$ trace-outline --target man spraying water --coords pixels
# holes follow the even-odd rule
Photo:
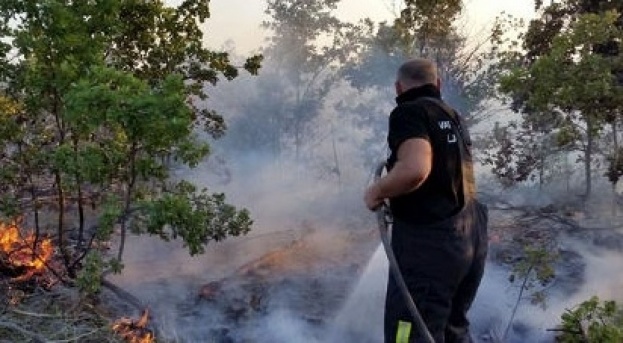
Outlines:
[[[391,247],[410,296],[419,310],[430,334],[414,329],[414,317],[395,277],[390,274],[387,288],[384,327],[386,343],[410,343],[429,342],[430,335],[438,343],[472,343],[467,313],[474,299],[483,274],[487,250],[487,208],[475,200],[475,187],[469,135],[456,112],[441,100],[441,83],[434,62],[424,59],[412,59],[399,68],[395,84],[397,105],[390,115],[387,139],[391,154],[387,162],[387,174],[375,182],[366,190],[364,200],[369,210],[377,210],[388,198],[393,219]]]

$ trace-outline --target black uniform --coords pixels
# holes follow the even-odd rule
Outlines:
[[[407,286],[430,331],[437,343],[472,342],[468,330],[469,323],[466,316],[473,300],[483,274],[487,250],[487,209],[475,200],[473,167],[469,150],[469,135],[455,112],[449,113],[447,106],[440,104],[441,94],[433,84],[411,89],[397,97],[397,106],[390,115],[388,141],[391,152],[388,162],[388,170],[395,165],[398,148],[405,140],[413,138],[427,139],[431,144],[433,153],[432,171],[418,190],[389,200],[394,220],[392,231],[392,246]],[[387,291],[385,313],[385,343],[409,343],[418,342],[417,333],[412,330],[412,319],[402,295],[394,279],[390,274]],[[463,144],[462,151],[459,144]]]

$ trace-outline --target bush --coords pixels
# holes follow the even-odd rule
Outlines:
[[[562,326],[561,330],[562,334],[557,338],[557,342],[566,343],[618,343],[623,342],[623,307],[617,305],[615,301],[602,301],[595,296],[588,300],[582,303],[573,310],[569,310],[562,315]]]

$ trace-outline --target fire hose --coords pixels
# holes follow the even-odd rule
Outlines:
[[[389,224],[392,220],[391,212],[387,203],[383,202],[376,212],[380,235],[381,240],[388,259],[391,273],[395,280],[406,303],[407,307],[413,318],[416,329],[420,336],[424,339],[423,343],[436,343],[428,330],[424,321],[408,289],[401,272],[396,258],[392,248],[389,233]],[[375,171],[375,181],[379,180],[386,166],[384,162],[379,164]]]

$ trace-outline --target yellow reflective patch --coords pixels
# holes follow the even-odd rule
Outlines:
[[[409,338],[412,326],[413,325],[409,322],[399,321],[398,323],[398,327],[396,335],[396,343],[409,343]]]

